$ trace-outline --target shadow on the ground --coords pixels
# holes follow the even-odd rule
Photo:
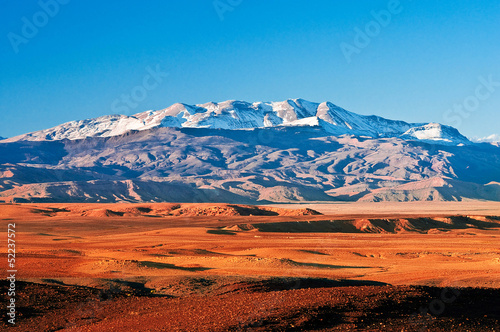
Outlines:
[[[177,266],[173,264],[164,263],[148,261],[139,261],[138,264],[139,266],[143,267],[159,269],[172,269],[186,271],[194,272],[199,271],[204,271],[209,270],[212,268],[202,267],[187,267]]]

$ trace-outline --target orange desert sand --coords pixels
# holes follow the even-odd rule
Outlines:
[[[138,204],[0,204],[0,220],[5,231],[8,223],[16,223],[16,261],[19,310],[16,329],[29,331],[143,331],[306,330],[383,330],[412,331],[420,328],[466,330],[498,330],[498,300],[488,303],[489,296],[497,300],[500,283],[500,206],[498,202],[429,202],[425,203],[355,203],[254,206],[223,204],[146,203]],[[422,319],[413,325],[407,325],[411,316],[446,292],[456,288],[463,289],[462,301],[474,299],[487,308],[479,312],[481,319],[470,322],[465,309],[463,319],[446,312],[422,321],[428,314],[417,314]],[[405,315],[389,314],[399,306],[407,308]],[[6,236],[3,237],[2,260],[7,261]],[[457,301],[440,301],[450,308],[462,302]],[[481,297],[472,291],[491,291]]]

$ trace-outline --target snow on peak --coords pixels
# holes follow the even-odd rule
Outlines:
[[[144,122],[137,118],[123,115],[109,115],[96,118],[68,122],[49,129],[42,130],[10,138],[5,141],[29,140],[30,141],[57,140],[68,139],[72,140],[81,138],[99,136],[103,137],[119,135],[132,130],[139,130],[145,127]]]
[[[79,139],[87,137],[103,137],[120,135],[132,130],[143,130],[159,127],[174,127],[227,129],[231,130],[286,126],[308,126],[319,127],[329,134],[336,135],[344,134],[373,137],[400,137],[406,139],[414,139],[447,143],[461,143],[470,142],[454,128],[433,123],[427,124],[411,124],[401,121],[396,121],[374,116],[365,116],[350,112],[330,102],[317,103],[298,98],[277,102],[259,102],[249,103],[244,101],[230,100],[218,103],[214,102],[192,105],[177,103],[161,110],[138,113],[131,116],[119,115],[112,115],[91,119],[70,122],[51,128],[11,138],[7,141],[30,140],[46,140]]]
[[[403,138],[416,139],[424,141],[431,141],[452,144],[461,143],[465,144],[470,142],[466,137],[460,134],[458,130],[452,127],[443,125],[436,123],[431,123],[420,126],[414,127],[405,132],[402,136]]]

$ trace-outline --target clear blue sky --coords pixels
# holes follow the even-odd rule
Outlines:
[[[113,103],[143,84],[149,68],[168,73],[159,83],[149,80],[147,94],[131,107],[120,107],[128,115],[151,109],[162,109],[178,101],[191,104],[232,99],[251,101],[277,101],[298,97],[313,101],[330,101],[355,113],[372,114],[413,122],[438,122],[456,126],[464,135],[481,137],[500,133],[500,76],[500,2],[493,0],[418,1],[404,0],[396,7],[389,1],[362,0],[358,1],[219,0],[217,10],[213,1],[169,0],[130,1],[61,0],[57,13],[45,14],[38,1],[0,0],[0,136],[10,136],[50,127],[64,122],[115,113],[118,104]],[[371,12],[392,9],[389,22],[376,23]],[[357,40],[355,35],[369,27],[369,42]],[[348,62],[344,54],[347,44],[357,48]],[[485,86],[480,77],[494,82]],[[462,112],[453,109],[455,104],[462,105]],[[30,30],[29,25],[35,24],[37,31]],[[42,0],[43,4],[57,0]],[[48,11],[56,11],[50,5]]]

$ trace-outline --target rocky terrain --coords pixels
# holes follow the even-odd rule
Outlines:
[[[458,146],[431,144],[394,138],[365,138],[350,136],[328,136],[320,128],[283,128],[258,129],[250,131],[235,130],[160,128],[127,133],[120,136],[54,141],[20,141],[0,144],[0,196],[4,201],[31,202],[216,202],[252,204],[258,203],[316,201],[399,201],[426,200],[450,201],[473,199],[500,201],[500,148],[487,143]]]
[[[20,313],[18,326],[9,328],[15,331],[101,331],[105,330],[138,331],[295,331],[300,330],[315,331],[494,331],[500,327],[500,317],[498,313],[498,290],[475,289],[457,289],[415,286],[345,286],[323,279],[273,279],[256,282],[251,280],[232,281],[231,291],[224,294],[210,293],[194,296],[173,298],[143,294],[138,291],[106,291],[84,287],[72,287],[19,282]],[[3,280],[0,285],[2,291],[8,287]],[[207,288],[199,279],[200,288]],[[2,327],[7,329],[7,323],[2,321]],[[434,308],[434,303],[445,304]]]
[[[226,204],[159,203],[119,204],[52,203],[48,204],[0,204],[0,225],[16,223],[16,325],[8,327],[15,331],[289,331],[495,331],[499,329],[500,252],[498,248],[500,233],[500,208],[496,202],[418,202],[418,210],[415,203],[361,203],[319,204],[292,209],[281,206],[258,206]],[[2,303],[7,300],[8,280],[0,282]],[[7,329],[8,324],[4,315],[0,329]],[[7,261],[7,252],[0,254]]]

